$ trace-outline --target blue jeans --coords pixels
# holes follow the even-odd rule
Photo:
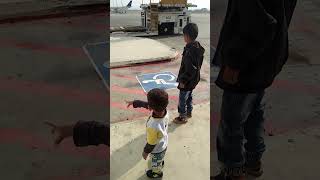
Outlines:
[[[181,117],[185,117],[188,115],[186,114],[191,114],[193,109],[192,101],[193,99],[192,91],[184,91],[180,90],[179,97],[178,111]]]
[[[244,94],[228,92],[224,91],[223,96],[221,110],[221,120],[219,126],[217,140],[217,147],[218,159],[229,172],[234,172],[235,169],[244,168],[245,163],[256,162],[260,160],[265,149],[264,138],[263,139],[264,131],[264,111],[263,106],[261,103],[264,95],[264,91],[253,94]]]

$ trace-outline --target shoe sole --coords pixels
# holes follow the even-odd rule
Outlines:
[[[189,121],[186,121],[188,120],[182,121],[174,119],[173,122],[177,124],[185,124]]]
[[[162,179],[163,177],[163,173],[161,176],[157,177],[149,177],[147,174],[147,172],[150,170],[145,170],[145,176],[149,178],[150,179]]]
[[[163,177],[163,175],[158,177],[149,177],[146,173],[146,177],[148,177],[150,179],[162,179]]]
[[[263,175],[263,171],[262,170],[258,172],[257,171],[253,171],[247,170],[246,171],[247,174],[255,177],[259,177]]]

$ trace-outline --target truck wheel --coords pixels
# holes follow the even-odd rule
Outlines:
[[[159,33],[160,35],[164,35],[168,32],[168,28],[166,24],[161,24],[159,27]]]
[[[166,26],[164,29],[164,30],[165,35],[168,31],[168,28]]]
[[[173,34],[173,26],[172,28],[170,24],[161,24],[159,27],[159,34],[162,35],[166,35]]]

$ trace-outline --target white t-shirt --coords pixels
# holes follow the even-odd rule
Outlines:
[[[159,153],[163,151],[167,148],[168,142],[168,129],[169,117],[169,113],[167,112],[165,116],[162,118],[155,118],[151,116],[149,118],[146,124],[147,138],[147,143],[151,145],[156,145],[152,152],[150,153]]]

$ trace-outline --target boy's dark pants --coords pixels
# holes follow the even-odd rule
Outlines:
[[[224,91],[221,110],[221,120],[219,126],[217,141],[217,147],[218,159],[223,165],[226,171],[236,175],[234,172],[242,172],[245,163],[254,163],[261,159],[262,155],[265,150],[264,137],[263,139],[264,129],[264,116],[263,118],[264,111],[261,102],[264,95],[264,91],[253,94],[243,94]]]
[[[193,109],[192,101],[193,99],[192,91],[188,91],[180,90],[179,97],[179,98],[178,110],[180,117],[185,117],[188,115],[186,114],[191,114]]]

